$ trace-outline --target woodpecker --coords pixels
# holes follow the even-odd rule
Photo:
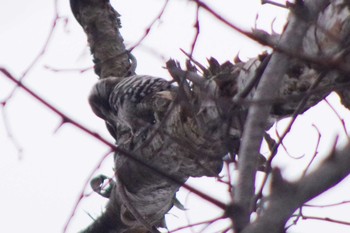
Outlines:
[[[115,138],[111,131],[116,128],[118,124],[124,125],[130,129],[133,135],[138,130],[150,126],[160,120],[157,111],[170,103],[173,98],[174,91],[177,88],[168,81],[164,79],[145,75],[135,75],[128,77],[121,78],[115,77],[111,77],[100,80],[92,89],[89,98],[89,102],[92,109],[95,114],[106,121],[107,127]]]

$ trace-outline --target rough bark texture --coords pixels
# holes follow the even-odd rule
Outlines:
[[[222,159],[228,153],[237,154],[240,148],[242,133],[245,153],[252,151],[251,156],[257,157],[264,130],[275,120],[289,116],[295,111],[300,101],[307,98],[303,107],[297,112],[301,113],[313,106],[334,90],[339,93],[345,106],[350,107],[349,92],[343,87],[348,85],[346,65],[349,59],[347,54],[349,33],[348,26],[349,11],[345,1],[333,1],[330,6],[327,1],[305,1],[305,5],[296,5],[280,44],[276,44],[275,48],[280,52],[270,55],[266,54],[245,63],[232,64],[228,62],[220,65],[215,59],[210,59],[208,68],[203,71],[203,76],[197,74],[188,62],[187,70],[181,69],[173,60],[166,63],[170,74],[179,85],[178,91],[170,94],[174,97],[166,100],[160,97],[154,101],[161,103],[159,109],[155,109],[161,116],[161,120],[146,130],[132,134],[124,125],[116,124],[116,143],[122,150],[116,150],[115,157],[116,183],[112,186],[108,204],[104,213],[90,226],[82,232],[113,232],[118,233],[157,232],[157,227],[164,226],[164,216],[173,205],[176,192],[189,177],[215,176],[221,171]],[[86,32],[94,59],[96,74],[102,79],[111,76],[123,78],[134,74],[136,64],[124,46],[122,37],[119,32],[120,23],[118,14],[107,1],[95,0],[71,0],[73,14]],[[243,220],[234,219],[238,225],[237,231],[254,232],[254,225],[244,228],[249,222],[251,199],[254,192],[254,177],[258,164],[255,158],[250,158],[244,162],[248,155],[242,155],[239,164],[241,183],[245,182],[245,174],[250,173],[248,193],[241,187],[240,196],[248,195],[249,199],[241,203]],[[307,192],[316,195],[329,188],[348,174],[349,168],[341,171],[333,170],[334,181],[327,183],[316,191],[307,190],[314,186],[305,187],[302,182],[296,183],[292,187],[304,187]],[[287,209],[279,223],[282,230],[286,220],[298,206],[311,198],[302,196]],[[246,125],[251,129],[245,133],[245,125],[247,114],[249,119],[262,116],[262,121]],[[289,38],[298,34],[293,48],[286,48]],[[256,130],[260,132],[254,139],[257,143],[251,147],[247,144]],[[274,90],[269,89],[263,90],[263,83],[273,82],[276,86]],[[256,224],[265,224],[270,218],[263,214]],[[259,106],[263,106],[265,115],[259,116]],[[300,57],[291,57],[290,54],[296,54],[295,49],[299,50]],[[319,57],[324,57],[331,61],[329,66]],[[265,95],[266,91],[275,92],[275,95]],[[271,194],[272,199],[281,191]],[[257,89],[259,94],[253,97]],[[273,232],[268,229],[261,232]],[[188,79],[194,86],[189,86]],[[315,57],[314,62],[309,57]],[[271,202],[272,210],[275,205]]]
[[[238,233],[250,222],[250,215],[253,209],[254,203],[253,203],[255,192],[255,177],[257,170],[257,160],[262,140],[273,103],[272,102],[258,105],[254,105],[249,109],[242,139],[242,144],[239,155],[239,176],[237,188],[237,192],[233,194],[241,210],[241,214],[235,220],[235,228]],[[325,1],[318,1],[319,4],[314,8],[308,5],[298,5],[294,6],[294,14],[289,17],[288,26],[281,37],[277,46],[281,48],[287,48],[291,50],[298,51],[302,51],[302,43],[310,24],[316,20],[320,11],[324,9]],[[274,99],[278,97],[278,93],[270,90],[280,90],[284,80],[281,78],[289,70],[291,58],[283,52],[274,52],[262,76],[258,86],[252,99],[258,101],[265,98]]]
[[[129,58],[129,53],[125,48],[121,34],[119,33],[119,29],[121,26],[120,17],[119,13],[112,8],[108,1],[102,0],[71,0],[70,3],[73,14],[86,33],[93,58],[93,61],[95,65],[95,73],[102,79],[110,76],[121,77],[125,77],[134,74],[134,68],[133,70]]]

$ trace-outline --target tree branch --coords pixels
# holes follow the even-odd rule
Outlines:
[[[252,105],[249,109],[241,144],[239,155],[239,175],[237,187],[237,191],[234,195],[234,202],[239,204],[242,213],[238,215],[238,219],[234,219],[236,229],[238,233],[250,222],[250,215],[253,209],[253,205],[252,201],[255,193],[255,177],[257,169],[257,161],[263,136],[265,132],[273,103],[267,103],[263,105],[259,104]],[[302,43],[306,33],[309,28],[309,22],[314,22],[316,19],[320,10],[324,9],[324,4],[329,1],[318,1],[319,5],[315,6],[315,8],[311,8],[307,5],[301,6],[295,6],[295,14],[290,15],[288,25],[280,40],[279,46],[292,48],[291,49],[297,51],[302,49]],[[288,69],[291,58],[282,53],[278,52],[273,54],[261,78],[260,82],[252,100],[258,100],[266,98],[275,99],[279,94],[274,90],[279,90],[283,80],[282,78]],[[304,18],[300,18],[302,14]]]
[[[122,233],[143,232],[152,231],[163,224],[164,216],[173,205],[173,199],[178,189],[189,177],[216,176],[222,167],[222,157],[228,153],[237,153],[243,132],[242,145],[240,149],[239,167],[240,171],[238,191],[234,201],[242,211],[234,218],[237,232],[241,231],[249,222],[254,192],[254,182],[257,164],[257,158],[261,142],[269,117],[280,118],[286,117],[293,113],[303,95],[310,94],[310,99],[299,113],[303,112],[317,103],[333,90],[339,76],[337,72],[329,72],[320,68],[317,62],[313,67],[298,58],[294,58],[280,51],[296,51],[303,50],[303,42],[306,33],[310,28],[310,23],[315,24],[318,13],[329,1],[319,1],[304,5],[296,5],[285,32],[271,60],[269,55],[234,65],[228,62],[221,65],[213,58],[209,60],[209,68],[203,71],[203,77],[193,70],[182,70],[176,62],[170,60],[167,64],[168,71],[178,83],[179,88],[170,95],[175,97],[167,101],[160,96],[155,97],[154,103],[166,103],[154,111],[160,119],[146,129],[138,129],[133,135],[122,125],[117,122],[114,126],[116,142],[120,150],[115,153],[116,186],[112,191],[105,213],[83,232],[97,232],[106,231]],[[118,14],[110,5],[108,1],[88,0],[70,0],[73,13],[86,32],[96,66],[95,71],[102,78],[114,77],[123,78],[134,74],[135,64],[125,48],[119,31],[120,23]],[[321,71],[327,73],[318,85],[322,90],[314,93],[307,93]],[[213,203],[222,209],[226,208],[225,204],[199,192],[201,197]],[[207,6],[196,0],[198,6],[208,10]],[[299,95],[300,99],[288,98],[293,94]],[[247,124],[243,126],[248,113]],[[310,36],[308,40],[317,40]]]
[[[295,211],[305,203],[334,186],[344,179],[350,172],[350,143],[344,149],[331,152],[328,157],[316,170],[295,183],[289,183],[282,178],[278,170],[274,170],[271,190],[271,194],[268,198],[268,207],[257,220],[245,228],[241,233],[262,233],[266,232],[277,233],[282,232],[286,223]]]
[[[95,65],[95,72],[101,79],[112,76],[117,77],[126,77],[135,74],[135,66],[130,59],[129,53],[126,49],[121,35],[119,29],[121,26],[119,13],[115,11],[108,1],[94,0],[70,0],[70,3],[73,14],[84,30],[87,36],[89,44]]]

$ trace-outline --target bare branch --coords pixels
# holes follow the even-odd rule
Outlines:
[[[117,77],[126,77],[135,74],[135,70],[130,59],[129,53],[125,48],[122,37],[119,31],[121,25],[119,17],[120,17],[119,13],[114,10],[108,1],[92,0],[70,0],[71,7],[73,14],[84,30],[88,38],[88,41],[94,58],[95,68],[95,72],[100,78],[104,78],[112,76]]]
[[[232,213],[237,233],[243,230],[248,223],[253,209],[255,177],[261,141],[270,118],[277,119],[293,115],[293,122],[297,115],[314,105],[336,88],[338,72],[329,72],[328,68],[344,68],[344,64],[333,52],[326,55],[333,60],[319,59],[315,55],[304,50],[303,43],[310,26],[317,25],[316,19],[329,1],[318,1],[317,4],[298,1],[291,8],[293,12],[290,17],[289,23],[278,45],[276,40],[265,33],[256,31],[252,33],[246,32],[227,21],[202,2],[198,0],[193,1],[197,4],[196,27],[197,31],[192,46],[193,51],[199,32],[198,10],[202,8],[221,21],[251,38],[273,47],[275,51],[272,56],[265,55],[247,62],[234,65],[228,62],[221,65],[213,58],[209,59],[209,69],[199,66],[203,71],[203,77],[188,66],[188,70],[184,70],[174,61],[168,61],[167,66],[169,72],[179,85],[172,89],[170,95],[177,97],[167,99],[154,95],[154,102],[167,102],[159,109],[152,109],[157,116],[155,120],[145,128],[138,128],[131,132],[124,123],[112,118],[119,110],[108,112],[110,106],[119,107],[109,102],[111,94],[107,91],[119,89],[108,83],[108,76],[125,77],[134,73],[135,63],[125,49],[118,27],[120,23],[117,14],[106,1],[89,0],[85,1],[71,0],[73,13],[86,31],[96,65],[95,70],[104,80],[106,85],[97,90],[97,95],[102,94],[104,98],[93,107],[106,106],[109,119],[102,114],[98,115],[108,122],[118,145],[115,156],[116,177],[123,187],[113,189],[106,211],[86,232],[90,232],[103,220],[110,217],[115,218],[118,226],[111,224],[122,231],[154,231],[156,227],[161,226],[164,215],[173,205],[173,198],[180,186],[191,176],[216,176],[222,167],[222,157],[228,153],[236,154],[240,150],[239,165],[239,183],[234,198],[235,208]],[[195,193],[225,210],[226,205],[200,192]],[[133,76],[126,80],[132,80],[143,76]],[[167,3],[159,14],[161,18]],[[313,90],[318,85],[321,90]],[[306,60],[313,65],[304,64]],[[188,55],[191,60],[192,52]]]
[[[245,228],[242,232],[245,233],[282,232],[285,224],[295,211],[305,203],[329,189],[337,184],[350,174],[350,143],[344,149],[331,152],[326,160],[313,172],[298,181],[294,183],[290,183],[282,179],[282,178],[277,170],[274,171],[271,194],[268,200],[268,206],[261,216],[254,222]]]
[[[1,103],[1,114],[4,122],[5,128],[6,134],[7,132],[7,137],[10,139],[14,146],[17,150],[18,155],[18,159],[21,160],[23,156],[23,149],[22,147],[16,138],[13,134],[10,125],[10,121],[9,123],[5,108],[6,107],[6,103],[5,101]]]
[[[239,155],[239,178],[237,192],[235,195],[235,202],[239,203],[242,212],[239,216],[239,219],[234,219],[237,232],[240,232],[249,222],[253,204],[252,202],[255,191],[255,179],[258,154],[271,109],[271,103],[264,105],[253,105],[249,110],[244,132],[242,138],[242,142]],[[280,43],[283,47],[289,47],[295,51],[301,51],[303,39],[310,25],[300,18],[299,14],[303,14],[303,17],[307,17],[309,21],[313,22],[317,18],[319,11],[323,9],[324,5],[327,1],[318,1],[319,5],[312,8],[306,5],[294,10],[299,12],[298,14],[291,16],[287,27],[281,38]],[[252,100],[258,100],[262,98],[275,98],[278,94],[273,90],[279,90],[282,83],[282,76],[286,73],[289,66],[290,58],[286,55],[282,53],[274,53],[262,76],[261,80],[254,96]]]
[[[46,107],[62,118],[63,122],[72,124],[75,127],[100,141],[118,154],[119,159],[116,165],[118,174],[118,178],[123,179],[128,190],[138,189],[138,193],[134,194],[128,198],[133,198],[132,203],[137,208],[150,213],[147,215],[153,222],[159,222],[172,206],[174,196],[181,185],[185,188],[204,199],[224,210],[226,206],[224,203],[183,183],[190,176],[196,176],[211,175],[218,173],[221,166],[221,160],[214,157],[217,156],[222,157],[225,153],[225,148],[220,144],[209,144],[210,138],[202,138],[198,139],[199,145],[193,145],[199,148],[201,156],[206,155],[210,157],[196,158],[191,158],[193,153],[192,148],[183,148],[182,144],[177,141],[172,145],[182,158],[173,157],[173,151],[163,152],[164,157],[155,157],[153,159],[143,159],[144,155],[152,156],[159,153],[159,140],[153,140],[147,149],[142,149],[143,140],[137,140],[140,145],[135,147],[141,149],[138,151],[133,151],[133,155],[122,147],[114,145],[94,132],[90,130],[60,111],[19,81],[5,69],[0,67],[0,72]],[[118,232],[126,227],[120,218],[121,216],[121,200],[117,189],[113,189],[110,200],[103,215],[102,215],[89,227],[83,232],[100,232],[109,229]],[[65,227],[64,232],[66,231],[71,220],[75,213],[76,209],[84,195],[82,191]],[[169,145],[169,138],[164,139],[162,135],[157,134],[156,137],[166,141],[165,143]],[[179,161],[189,161],[181,166],[175,165]],[[141,226],[138,222],[136,226],[132,226],[131,229],[138,230]],[[180,119],[176,118],[168,124],[176,124]],[[89,180],[86,180],[83,191],[87,185]],[[151,208],[144,208],[147,203]],[[185,137],[179,136],[183,140],[187,140]],[[196,134],[191,137],[197,137],[200,136]],[[151,188],[150,183],[155,183]],[[153,205],[155,200],[158,205]],[[174,128],[167,126],[169,130]],[[207,153],[214,153],[211,156]],[[131,172],[134,176],[129,176]],[[173,132],[168,134],[175,135]],[[217,137],[220,135],[212,134]],[[192,121],[187,123],[191,125]],[[152,151],[147,153],[148,149]],[[97,168],[101,165],[98,163]],[[166,163],[169,167],[164,166]]]

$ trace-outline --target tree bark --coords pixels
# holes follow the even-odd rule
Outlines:
[[[116,145],[122,150],[116,150],[115,159],[116,181],[112,189],[105,212],[90,226],[82,232],[112,232],[116,233],[157,232],[157,227],[164,226],[164,216],[174,204],[174,198],[178,190],[189,177],[217,176],[222,166],[222,158],[229,153],[234,154],[240,153],[239,163],[240,180],[237,203],[240,207],[242,220],[233,218],[237,226],[236,230],[246,232],[256,232],[249,230],[255,226],[249,223],[249,216],[252,210],[252,197],[254,193],[254,178],[258,165],[257,158],[264,131],[275,120],[290,116],[295,112],[300,101],[307,99],[298,113],[302,113],[319,102],[332,91],[337,91],[346,107],[350,107],[349,92],[343,87],[349,85],[347,64],[348,60],[347,50],[349,34],[347,29],[349,12],[345,1],[334,1],[330,4],[326,1],[305,1],[305,4],[295,5],[280,43],[275,45],[276,52],[271,55],[266,54],[245,63],[232,64],[228,62],[220,65],[213,57],[209,62],[209,67],[203,70],[202,76],[195,72],[192,66],[188,65],[187,70],[183,70],[173,60],[167,63],[167,69],[179,86],[178,92],[172,93],[173,99],[155,98],[160,108],[155,110],[162,119],[145,132],[138,131],[133,135],[122,125],[116,125]],[[134,75],[136,62],[126,49],[119,31],[120,24],[119,15],[106,0],[71,0],[71,6],[74,15],[86,33],[94,60],[96,74],[102,79],[110,76],[123,78]],[[299,202],[291,207],[286,208],[284,217],[279,221],[281,229],[295,207],[311,198],[301,198]],[[325,186],[312,194],[317,195],[331,186]],[[349,171],[345,168],[337,180],[342,179]],[[224,209],[225,205],[217,201],[217,205]],[[264,214],[258,221],[264,222],[266,218]],[[334,30],[341,33],[335,37]],[[292,186],[299,187],[303,181]],[[193,189],[198,195],[206,196]],[[191,88],[188,79],[194,84]],[[321,56],[328,60],[319,59]],[[273,192],[271,198],[275,197]]]
[[[239,174],[237,188],[237,192],[232,194],[241,209],[241,214],[235,220],[235,228],[238,233],[249,223],[254,204],[253,202],[255,193],[255,177],[257,170],[257,161],[261,145],[266,128],[273,103],[269,103],[252,105],[249,109],[243,135],[239,156]],[[277,46],[280,48],[287,48],[291,50],[298,51],[302,50],[302,43],[309,28],[310,23],[314,22],[317,18],[320,11],[323,10],[325,5],[329,1],[326,0],[322,1],[318,1],[314,7],[300,3],[295,3],[300,5],[293,6],[293,14],[289,15],[288,25],[280,39]],[[258,86],[252,99],[254,101],[258,101],[265,98],[274,99],[278,97],[278,93],[271,90],[280,90],[283,83],[282,77],[288,71],[292,58],[282,52],[274,52],[262,76]]]
[[[332,151],[319,167],[318,169],[306,176],[300,181],[293,183],[288,182],[283,179],[278,169],[274,170],[271,190],[271,194],[268,199],[267,208],[257,220],[245,228],[241,233],[262,233],[266,232],[277,233],[284,232],[284,226],[292,214],[305,203],[336,185],[350,174],[350,144],[345,148],[338,151]]]

